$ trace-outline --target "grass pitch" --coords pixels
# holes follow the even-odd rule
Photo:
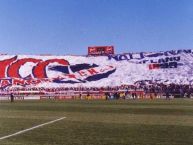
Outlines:
[[[103,100],[99,101],[93,100],[88,101],[84,100],[60,101],[17,101],[13,103],[7,102],[0,102],[0,137],[6,136],[25,129],[65,116],[65,119],[30,131],[25,133],[2,140],[0,140],[0,145],[193,145],[193,100],[189,99],[177,99],[173,100],[129,100],[107,101]]]

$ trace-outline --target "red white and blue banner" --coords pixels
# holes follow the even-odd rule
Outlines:
[[[146,80],[149,81],[153,81],[159,83],[171,83],[192,84],[193,76],[193,55],[192,50],[177,50],[175,51],[170,51],[154,53],[130,53],[114,55],[102,56],[98,56],[96,57],[92,56],[88,57],[84,56],[52,56],[30,55],[0,55],[0,88],[3,89],[9,87],[78,87],[101,87],[110,86],[131,85],[137,82]]]

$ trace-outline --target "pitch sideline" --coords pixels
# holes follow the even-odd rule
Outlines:
[[[0,141],[4,139],[6,139],[17,135],[22,134],[24,133],[32,130],[46,125],[54,123],[61,120],[65,119],[67,117],[62,117],[60,118],[59,118],[55,120],[51,121],[38,125],[31,128],[30,128],[23,130],[20,131],[13,134],[8,135],[6,136],[0,137]]]

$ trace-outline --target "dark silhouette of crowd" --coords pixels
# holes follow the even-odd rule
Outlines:
[[[153,83],[155,84],[144,84],[126,85],[110,87],[60,87],[56,88],[52,87],[53,88],[34,88],[36,87],[30,88],[25,88],[27,87],[19,88],[12,88],[5,90],[1,90],[1,92],[3,91],[5,95],[6,91],[9,95],[10,91],[12,93],[26,91],[30,92],[36,91],[36,94],[42,94],[40,95],[47,94],[63,94],[67,92],[72,92],[72,93],[75,97],[77,93],[81,99],[84,95],[89,96],[102,95],[100,96],[104,95],[106,100],[115,99],[125,99],[129,98],[133,99],[142,98],[148,98],[152,99],[154,98],[158,98],[161,96],[165,96],[166,99],[171,97],[180,98],[184,97],[191,98],[193,95],[193,86],[191,85],[168,84],[157,84]]]

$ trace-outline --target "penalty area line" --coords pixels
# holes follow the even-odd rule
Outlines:
[[[6,136],[0,137],[0,140],[6,139],[17,135],[22,134],[24,133],[32,130],[46,125],[54,123],[61,120],[65,119],[67,117],[61,117],[61,118],[51,121],[38,125],[24,130],[22,130],[13,134],[8,135]]]

